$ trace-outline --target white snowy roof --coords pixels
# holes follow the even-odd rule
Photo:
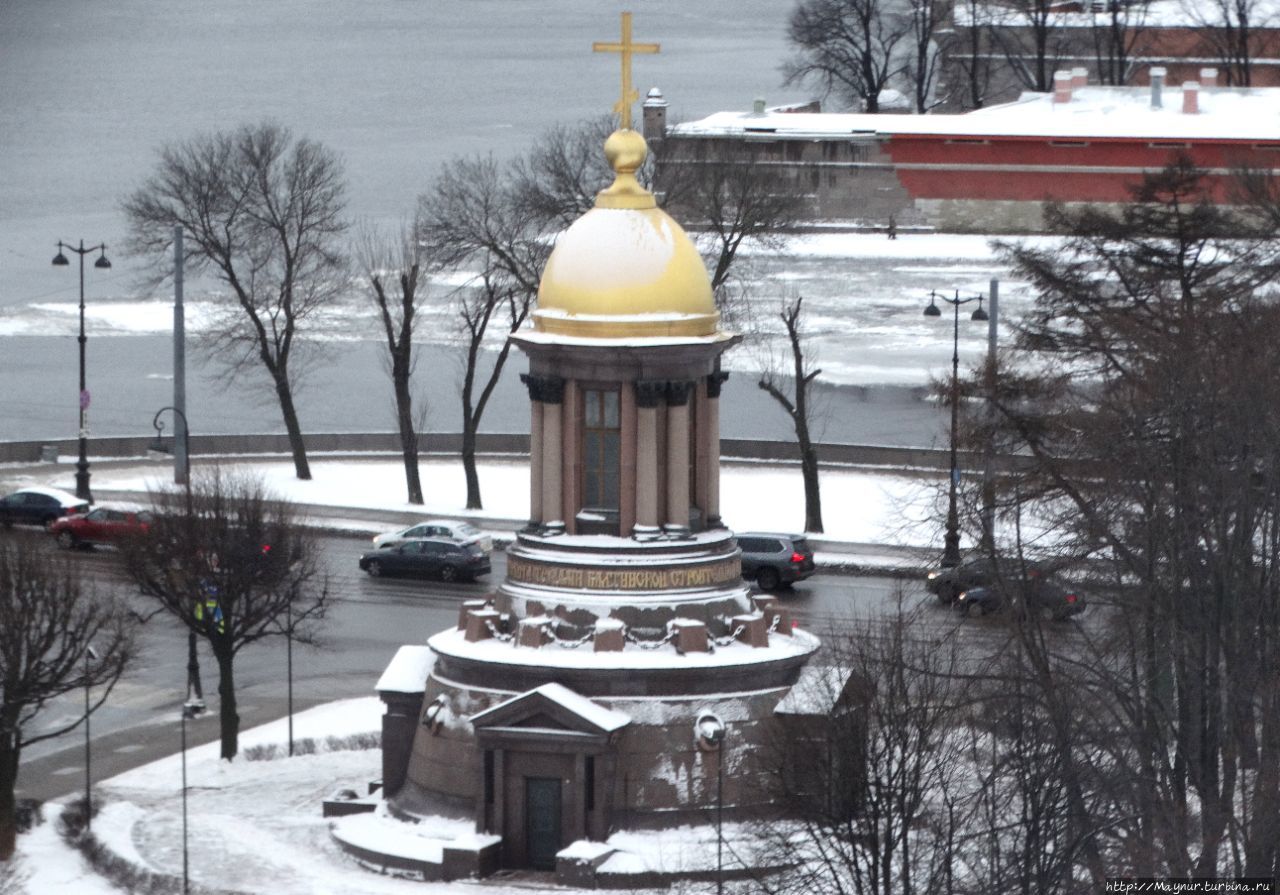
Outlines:
[[[797,681],[775,708],[775,712],[781,714],[812,715],[825,715],[831,712],[842,693],[852,673],[851,669],[833,666],[815,665],[811,663],[804,666]]]
[[[426,680],[434,663],[435,655],[429,647],[422,645],[403,645],[399,649],[380,677],[375,687],[376,691],[385,691],[405,693],[424,693]]]
[[[603,707],[560,684],[552,682],[542,685],[529,692],[539,694],[560,705],[604,731],[613,732],[631,723],[631,718],[626,714]],[[526,694],[514,698],[521,700]]]
[[[700,120],[673,126],[673,133],[686,136],[731,136],[822,140],[854,136],[879,137],[934,135],[946,137],[1045,137],[1053,139],[1122,138],[1171,140],[1216,139],[1280,142],[1280,88],[1201,88],[1198,96],[1199,114],[1183,114],[1182,87],[1166,85],[1162,93],[1162,109],[1151,108],[1151,88],[1087,86],[1076,89],[1070,102],[1054,103],[1052,94],[1024,93],[1017,101],[961,114],[896,115],[843,113],[719,112]]]

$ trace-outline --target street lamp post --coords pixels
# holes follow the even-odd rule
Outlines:
[[[926,317],[940,317],[942,313],[936,302],[940,299],[953,307],[953,344],[951,390],[951,401],[948,509],[944,539],[944,549],[941,564],[944,568],[957,566],[960,561],[959,544],[960,540],[957,501],[959,476],[957,443],[959,391],[958,368],[958,323],[960,306],[975,301],[980,304],[970,317],[975,321],[987,321],[989,317],[982,307],[984,296],[978,295],[961,298],[957,289],[953,298],[934,292],[930,292],[930,302],[923,312]]]
[[[723,894],[723,773],[727,728],[724,722],[716,715],[704,712],[697,720],[695,730],[698,746],[707,753],[715,752],[716,758],[716,806],[717,852],[716,888],[717,895]]]
[[[190,628],[188,632],[187,695],[183,710],[193,716],[202,713],[206,708],[203,696],[199,670],[196,631]],[[184,486],[187,520],[191,520],[193,513],[192,489],[190,473],[190,456],[188,450],[180,458],[175,451],[175,480],[180,480]],[[163,453],[163,433],[164,425],[160,418],[166,410],[172,411],[181,422],[184,439],[189,441],[189,424],[184,412],[175,406],[166,406],[157,411],[153,419],[153,427],[156,431],[156,440],[153,449]],[[203,595],[198,595],[196,599],[203,599]]]
[[[91,742],[90,719],[90,661],[98,660],[98,654],[92,645],[87,645],[84,656],[84,674],[85,678],[84,691],[85,733],[85,826],[86,832],[91,831],[92,812],[91,789]]]
[[[72,251],[79,255],[79,427],[78,435],[79,448],[76,477],[76,496],[80,499],[93,502],[89,484],[90,479],[89,464],[87,457],[87,414],[90,398],[86,383],[86,348],[84,282],[84,256],[97,250],[101,255],[94,263],[94,267],[100,269],[111,269],[111,264],[105,256],[105,243],[86,248],[82,239],[77,247],[59,241],[57,253],[51,263],[56,266],[69,266],[69,261],[62,250]]]
[[[181,707],[181,765],[182,787],[182,819],[183,841],[183,895],[189,894],[189,859],[188,836],[188,803],[186,722],[188,718],[193,717],[196,713],[192,705],[188,702]]]

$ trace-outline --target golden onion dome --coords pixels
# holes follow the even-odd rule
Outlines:
[[[605,154],[615,173],[615,182],[597,195],[595,206],[560,235],[544,269],[538,292],[538,308],[533,314],[535,330],[551,334],[591,338],[670,337],[702,337],[716,334],[719,319],[705,265],[691,239],[674,219],[657,207],[653,195],[639,184],[634,175],[648,153],[645,140],[638,132],[627,129],[615,131],[605,143]]]

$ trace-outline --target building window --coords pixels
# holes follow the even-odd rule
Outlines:
[[[587,389],[583,392],[584,400],[583,457],[583,509],[617,512],[619,508],[620,454],[621,435],[620,428],[619,392]]]

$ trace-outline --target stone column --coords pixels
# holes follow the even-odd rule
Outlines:
[[[541,508],[543,528],[553,531],[563,531],[565,527],[562,504],[562,407],[564,391],[564,380],[557,377],[543,377],[541,385],[543,410],[542,415],[542,472],[541,476],[542,494]]]
[[[543,520],[542,514],[543,410],[540,385],[542,377],[533,376],[529,374],[521,374],[520,379],[527,387],[531,403],[530,444],[530,504],[529,529],[536,529]]]
[[[707,376],[707,422],[705,436],[708,456],[707,465],[707,504],[704,508],[706,516],[706,525],[707,529],[724,527],[720,515],[720,458],[721,454],[719,401],[722,385],[729,375],[727,372],[717,371]]]
[[[666,382],[638,381],[634,384],[637,410],[636,492],[636,520],[632,536],[639,538],[652,537],[660,532],[657,508],[658,468],[657,421],[657,408],[666,391]]]
[[[667,394],[667,518],[664,528],[669,534],[688,534],[690,500],[689,489],[690,465],[689,436],[689,398],[694,384],[685,380],[668,383]]]

